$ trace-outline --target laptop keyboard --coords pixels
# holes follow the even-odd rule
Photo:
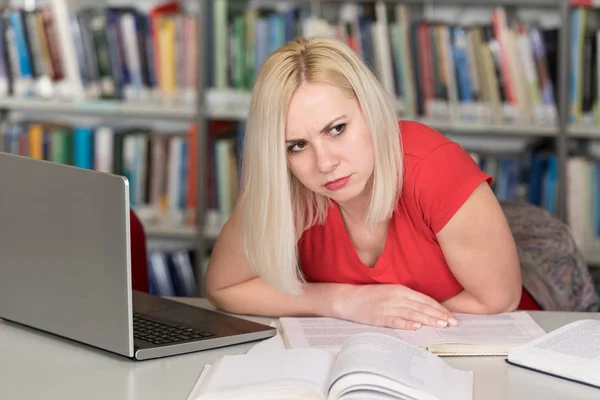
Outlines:
[[[198,340],[215,336],[214,333],[207,331],[180,324],[174,325],[164,324],[148,318],[142,314],[133,313],[133,328],[134,338],[142,340],[156,345],[163,344],[172,344],[192,340]]]

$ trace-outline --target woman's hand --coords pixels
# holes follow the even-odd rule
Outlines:
[[[334,306],[335,314],[339,318],[369,325],[388,327],[398,329],[416,330],[423,326],[444,327],[457,325],[457,321],[447,309],[432,298],[402,285],[384,284],[354,286],[346,285],[339,291]]]

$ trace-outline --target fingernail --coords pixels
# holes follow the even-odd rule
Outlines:
[[[413,329],[420,329],[421,327],[421,323],[413,323],[412,325]]]
[[[437,324],[442,327],[447,327],[448,323],[447,321],[439,320],[437,320]]]
[[[458,325],[458,321],[454,318],[449,318],[448,321],[450,324],[455,326]]]

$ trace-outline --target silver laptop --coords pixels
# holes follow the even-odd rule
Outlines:
[[[143,360],[203,350],[268,338],[276,333],[275,328],[231,316],[194,307],[132,290],[130,263],[129,208],[129,184],[125,177],[63,165],[0,152],[0,318],[125,356],[135,360]]]

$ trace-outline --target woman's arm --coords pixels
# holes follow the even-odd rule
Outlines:
[[[438,234],[438,240],[450,268],[464,289],[462,292],[442,303],[452,312],[462,312],[484,314],[512,311],[517,308],[521,298],[522,284],[519,260],[513,237],[503,212],[494,194],[488,184],[485,182],[478,186],[467,200]]]
[[[450,312],[433,299],[401,285],[354,285],[335,283],[306,283],[302,294],[298,295],[287,294],[277,290],[254,273],[242,249],[241,228],[239,211],[237,207],[224,227],[213,249],[205,279],[205,287],[208,299],[218,308],[232,313],[258,315],[277,317],[288,316],[317,316],[341,318],[362,323],[404,329],[415,329],[423,325],[437,326],[454,323]]]
[[[224,226],[211,254],[205,278],[205,289],[207,297],[215,306],[231,313],[273,316],[330,316],[332,312],[330,307],[336,294],[336,285],[306,285],[304,294],[297,296],[281,293],[258,277],[256,273],[252,270],[242,249],[241,220],[240,210],[237,206],[230,218]]]

